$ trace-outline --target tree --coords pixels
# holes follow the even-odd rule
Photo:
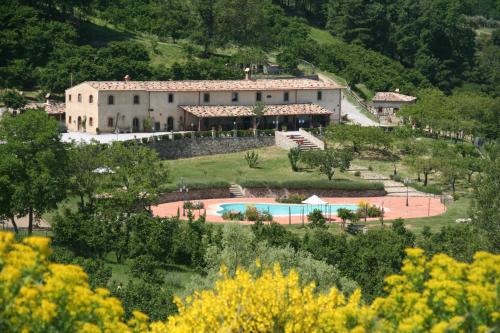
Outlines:
[[[457,260],[464,262],[472,262],[475,253],[479,251],[487,251],[491,249],[491,244],[486,232],[483,230],[478,229],[471,225],[466,224],[464,225],[456,225],[446,226],[442,228],[436,233],[426,235],[418,245],[424,249],[428,255],[434,255],[440,253],[444,253],[452,257]]]
[[[66,197],[68,186],[68,156],[65,146],[61,143],[58,123],[41,110],[29,110],[16,117],[10,116],[3,117],[0,121],[0,141],[4,142],[1,148],[2,154],[10,165],[4,166],[3,170],[13,170],[12,167],[16,167],[14,178],[9,178],[11,198],[11,207],[0,209],[0,211],[7,211],[18,216],[28,215],[29,224],[28,231],[32,233],[34,217],[40,216],[50,209],[56,208],[57,204]],[[10,177],[8,173],[0,176],[1,177]]]
[[[28,104],[28,100],[22,95],[16,91],[12,90],[6,90],[0,97],[0,101],[2,101],[7,108],[10,108],[14,110],[21,110]]]
[[[148,315],[151,320],[156,321],[162,320],[175,313],[176,307],[173,301],[173,292],[168,286],[149,283],[141,280],[137,281],[130,280],[127,285],[115,284],[110,288],[112,294],[120,299],[125,311],[125,318],[129,319],[134,317],[134,311],[140,311]]]
[[[345,151],[335,151],[331,149],[326,149],[323,154],[323,158],[320,160],[319,171],[327,176],[328,180],[332,180],[336,168],[339,168],[342,172],[348,169],[350,165],[350,162],[352,158],[351,154]]]
[[[475,226],[485,232],[491,240],[494,252],[500,252],[500,191],[498,190],[500,187],[500,159],[497,158],[496,160],[492,161],[487,164],[483,173],[476,178],[478,178],[474,184],[473,198],[470,215]]]
[[[258,129],[263,116],[264,116],[265,110],[265,104],[261,102],[257,102],[252,110],[253,114],[254,113],[256,120],[255,129]]]
[[[301,150],[298,148],[293,148],[289,150],[288,154],[288,158],[291,165],[293,171],[298,171],[299,169],[298,162],[299,164],[301,154]]]
[[[310,213],[309,213],[307,217],[309,222],[309,227],[314,228],[325,228],[326,226],[326,220],[322,213],[320,209],[315,209]]]
[[[102,185],[102,178],[106,176],[107,173],[114,172],[104,164],[103,155],[104,148],[96,142],[90,142],[92,143],[76,145],[69,150],[69,162],[71,173],[71,189],[80,199],[80,209],[83,210],[87,209],[92,210],[95,204],[95,196]]]
[[[162,190],[162,186],[167,183],[169,174],[167,166],[161,163],[157,153],[151,149],[138,144],[126,145],[124,143],[114,142],[109,148],[104,151],[104,157],[103,162],[112,172],[108,173],[104,180],[104,190],[109,196],[109,200],[103,201],[109,203],[113,207],[120,207],[120,213],[131,213],[137,210],[149,210],[150,206],[156,201],[158,196]]]

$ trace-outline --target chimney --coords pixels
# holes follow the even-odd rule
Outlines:
[[[125,82],[129,82],[131,79],[130,75],[126,74],[128,75],[125,75],[124,80]]]
[[[245,68],[244,73],[245,71],[245,80],[251,80],[251,72],[250,68],[246,67],[248,68]]]

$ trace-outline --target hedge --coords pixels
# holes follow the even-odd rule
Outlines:
[[[237,183],[245,188],[261,188],[292,189],[325,189],[348,190],[384,190],[384,186],[383,183],[377,182],[368,182],[344,180],[325,181],[319,180],[296,180],[274,181],[246,180],[241,180]]]
[[[193,190],[197,190],[211,188],[228,188],[230,187],[230,183],[225,181],[221,181],[215,180],[216,181],[204,182],[206,183],[196,182],[185,182],[184,184],[190,191]],[[180,183],[176,184],[170,183],[165,186],[164,189],[167,192],[171,192],[178,191],[181,185]]]

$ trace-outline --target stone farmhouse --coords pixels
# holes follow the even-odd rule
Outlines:
[[[319,80],[294,78],[290,79],[252,79],[247,68],[245,80],[157,81],[132,81],[127,75],[123,81],[93,81],[85,82],[67,89],[65,93],[66,107],[66,125],[69,131],[75,132],[102,133],[155,131],[225,130],[258,128],[297,129],[301,127],[323,126],[341,121],[341,86]],[[256,116],[255,111],[257,105],[264,109],[260,116]]]

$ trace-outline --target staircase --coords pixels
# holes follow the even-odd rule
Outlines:
[[[317,150],[321,149],[317,145],[305,138],[301,134],[297,134],[293,133],[294,134],[290,134],[286,135],[287,138],[295,142],[300,150],[302,151],[309,150]]]
[[[235,198],[243,198],[244,196],[241,186],[237,184],[231,184],[229,189],[230,195],[230,197]]]

